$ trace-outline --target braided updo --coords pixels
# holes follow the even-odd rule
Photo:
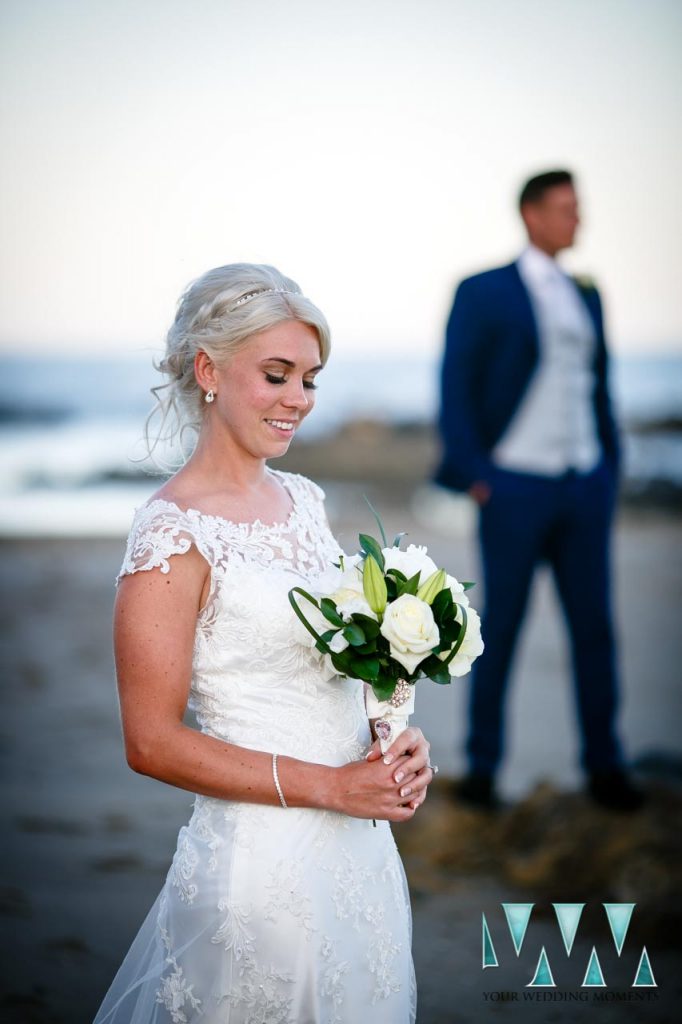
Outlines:
[[[199,350],[205,351],[217,366],[224,367],[232,355],[245,345],[251,336],[285,321],[296,320],[313,327],[318,335],[322,365],[329,359],[330,333],[326,319],[317,307],[303,295],[298,284],[269,265],[237,263],[210,270],[189,285],[179,300],[175,319],[167,334],[165,355],[155,366],[166,378],[166,382],[151,389],[157,403],[147,420],[145,434],[150,455],[159,441],[172,442],[178,436],[182,448],[186,431],[196,436],[200,428],[205,410],[204,396],[194,374],[194,359]],[[160,414],[161,421],[154,437],[150,437],[150,422]]]

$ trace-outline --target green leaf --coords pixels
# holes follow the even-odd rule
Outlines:
[[[350,663],[349,675],[362,680],[370,682],[378,677],[380,671],[380,667],[378,659],[372,658],[364,658],[353,656]]]
[[[366,495],[363,495],[364,499],[373,515],[378,525],[383,544],[383,547],[388,547],[385,532],[381,519]]]
[[[454,605],[451,590],[447,586],[437,594],[432,603],[432,610],[435,619],[439,626],[455,616],[452,610]]]
[[[385,681],[378,677],[376,681],[372,681],[372,688],[375,695],[379,701],[390,700],[395,689],[397,679],[392,679]]]
[[[379,565],[372,555],[368,553],[363,568],[363,589],[365,597],[370,607],[377,615],[381,615],[386,606],[387,598],[387,588],[383,574]]]
[[[321,634],[320,640],[316,642],[315,646],[321,653],[328,653],[332,649],[328,646],[331,640],[339,631],[338,629],[330,629]]]
[[[390,575],[394,577],[397,581],[405,582],[407,579],[406,575],[399,570],[395,568],[391,568],[386,571],[386,576]]]
[[[331,653],[331,660],[334,667],[340,675],[351,675],[350,667],[351,661],[350,657],[345,650],[344,652],[337,653]]]
[[[474,587],[477,583],[470,581],[460,581],[461,585],[465,591],[470,589]]]
[[[448,666],[458,652],[465,638],[468,618],[467,617],[466,607],[462,605],[458,606],[460,607],[463,619],[461,625],[461,630],[458,638],[448,656],[443,662],[443,666]]]
[[[385,671],[388,672],[391,662],[390,647],[387,641],[382,636],[377,639],[377,654]]]
[[[366,639],[365,634],[361,627],[357,624],[353,622],[349,622],[343,630],[343,635],[348,641],[351,646],[357,646],[365,643]]]
[[[344,624],[344,620],[339,614],[333,601],[328,598],[322,598],[319,606],[322,613],[327,620],[337,627],[342,627]]]
[[[353,613],[350,618],[351,621],[357,623],[362,629],[368,639],[374,639],[379,636],[380,630],[379,623],[374,619],[367,615],[360,613]]]
[[[427,677],[440,685],[445,685],[451,682],[450,674],[444,661],[437,657],[435,652],[420,663],[417,669],[417,678]]]
[[[319,610],[319,606],[315,598],[299,587],[294,587],[288,593],[288,598],[295,613],[306,629],[315,639],[317,650],[332,654],[328,646],[308,621],[303,613],[294,597],[294,594],[299,594],[315,607]]]
[[[366,658],[365,663],[368,677],[370,681],[379,677],[378,676],[380,671],[380,665],[379,660],[375,658],[374,659]]]
[[[449,651],[450,647],[458,640],[462,629],[462,624],[455,621],[452,621],[439,628],[440,638],[438,647],[436,650],[440,652],[445,650]]]
[[[419,571],[403,584],[399,585],[399,596],[406,594],[413,596],[416,596],[419,585],[420,573]]]
[[[371,662],[371,658],[359,657],[353,652],[348,663],[348,670],[347,674],[354,679],[362,679],[369,684],[371,675],[374,671],[369,663]]]
[[[370,536],[365,534],[360,534],[359,539],[362,551],[367,555],[372,555],[383,572],[385,565],[384,557],[380,546],[376,540]]]
[[[375,638],[363,644],[354,647],[354,653],[361,655],[375,654],[377,651],[377,642]]]
[[[446,685],[451,683],[451,677],[447,667],[442,661],[441,663],[441,667],[430,672],[426,673],[431,680],[440,685]]]

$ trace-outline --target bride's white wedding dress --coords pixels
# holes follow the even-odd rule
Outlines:
[[[388,822],[359,819],[332,812],[236,802],[197,795],[189,824],[180,830],[176,851],[164,886],[141,927],[95,1018],[95,1024],[352,1024],[401,1024],[414,1021],[416,998],[411,953],[411,919],[404,874]],[[202,732],[245,747],[336,766],[364,757],[370,741],[361,683],[331,675],[312,650],[299,641],[298,623],[286,596],[291,586],[307,586],[340,552],[327,524],[321,488],[300,476],[271,470],[289,492],[293,507],[287,522],[240,524],[155,499],[137,511],[120,575],[156,568],[172,572],[168,558],[195,546],[211,566],[211,591],[196,625],[190,703]]]

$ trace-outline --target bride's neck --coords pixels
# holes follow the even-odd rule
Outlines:
[[[265,459],[253,456],[228,438],[223,439],[220,444],[205,435],[203,429],[193,453],[183,469],[183,474],[210,483],[210,490],[226,490],[246,493],[259,486],[265,478],[266,464]]]

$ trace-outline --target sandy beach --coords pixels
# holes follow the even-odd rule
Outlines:
[[[621,510],[615,541],[616,590],[623,682],[621,725],[628,754],[650,799],[644,811],[629,818],[594,810],[582,795],[565,639],[550,581],[540,576],[517,662],[509,716],[509,751],[500,785],[509,807],[495,818],[461,809],[450,796],[450,780],[461,772],[466,680],[449,687],[420,686],[415,718],[432,741],[432,759],[441,766],[440,781],[414,823],[396,830],[411,884],[414,912],[414,949],[420,993],[418,1024],[488,1021],[673,1021],[680,997],[680,796],[682,756],[679,611],[682,586],[682,524],[669,512],[651,509]],[[123,539],[2,541],[3,702],[2,753],[5,784],[2,825],[8,859],[2,886],[3,979],[0,1015],[7,1024],[88,1024],[168,870],[177,831],[190,814],[192,796],[131,773],[123,758],[110,638],[113,581],[122,557]],[[373,526],[361,495],[366,492],[382,513],[388,531],[409,530],[409,539],[427,544],[435,560],[462,578],[477,579],[476,551],[466,517],[452,530],[426,524],[422,509],[402,487],[336,480],[326,483],[330,516],[340,542],[353,551],[358,530]],[[584,920],[570,958],[565,957],[551,907],[553,900],[586,902]],[[500,906],[504,901],[536,903],[523,955],[514,956]],[[615,954],[600,904],[611,900],[637,903],[623,955]],[[555,968],[557,987],[532,1003],[523,1000],[542,944]],[[485,911],[501,963],[495,971],[481,969],[481,914]],[[642,946],[646,944],[658,987],[634,990],[631,986]],[[592,946],[598,948],[607,989],[580,989]],[[471,600],[480,607],[483,595],[476,589]]]

